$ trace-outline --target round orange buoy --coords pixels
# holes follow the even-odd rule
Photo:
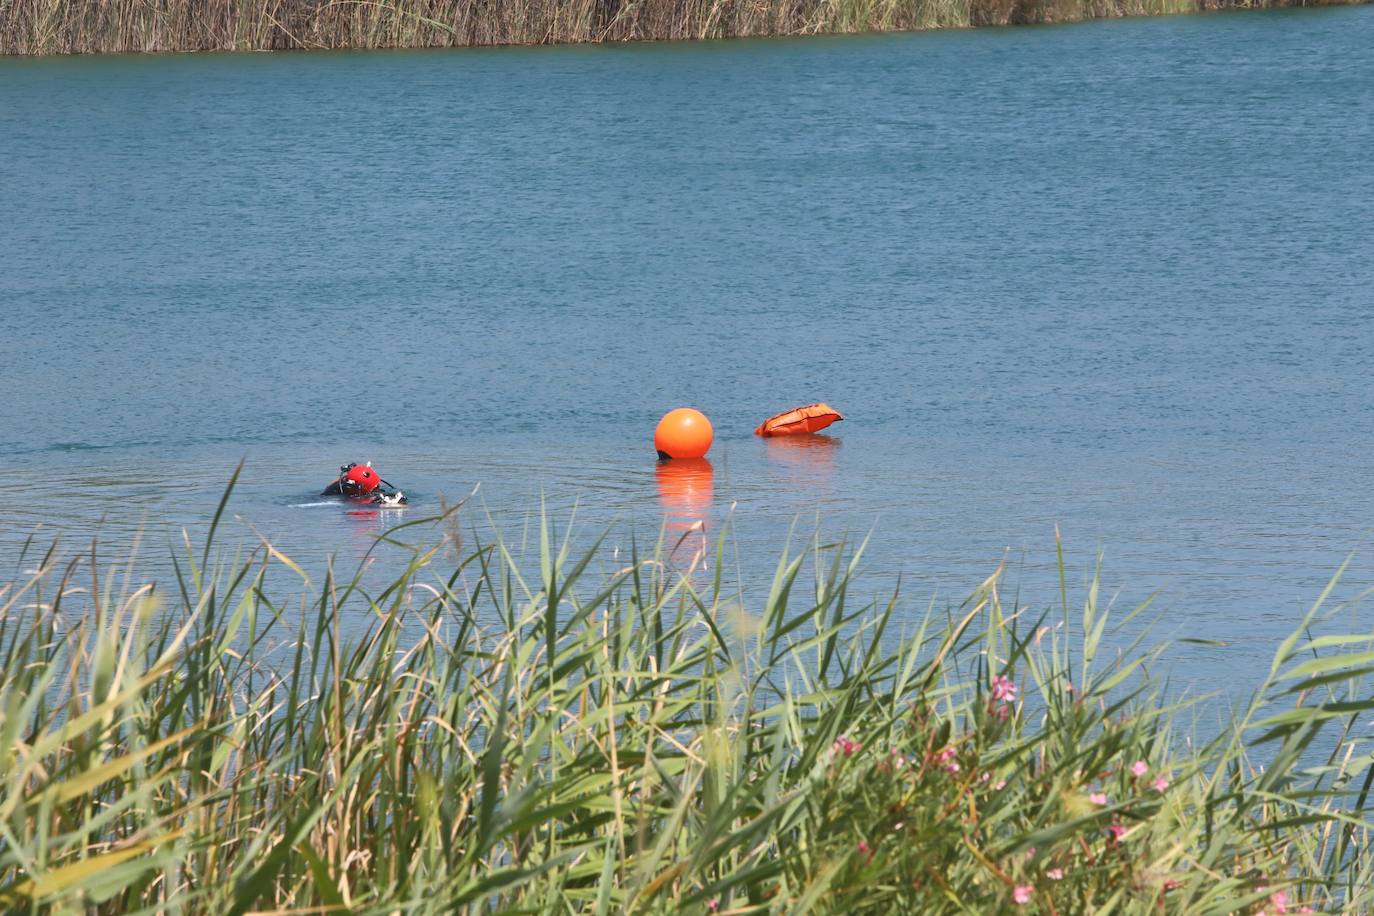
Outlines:
[[[655,431],[654,444],[660,459],[679,458],[703,458],[713,442],[713,430],[710,422],[704,414],[697,410],[683,407],[669,411],[660,421]]]

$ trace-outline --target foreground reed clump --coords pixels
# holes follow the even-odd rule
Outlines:
[[[765,0],[503,0],[497,3],[475,3],[465,0],[50,0],[3,0],[0,4],[0,54],[49,54],[216,50],[234,51],[321,48],[440,47],[805,35],[1058,22],[1221,9],[1245,9],[1314,5],[1308,0]],[[1314,0],[1319,4],[1341,4],[1366,0]]]
[[[1318,635],[1323,602],[1281,647],[1251,706],[1211,736],[1187,735],[1144,671],[1153,654],[1133,647],[1108,664],[1098,658],[1112,631],[1092,583],[1076,610],[1057,595],[1052,614],[1007,608],[995,573],[959,609],[917,615],[896,596],[876,604],[855,602],[856,551],[821,543],[782,558],[767,599],[743,607],[714,573],[672,567],[663,552],[617,558],[600,546],[577,555],[544,524],[528,580],[515,548],[498,538],[442,570],[440,549],[404,545],[434,530],[427,521],[392,530],[384,544],[414,557],[397,581],[369,595],[362,574],[310,585],[296,601],[278,600],[268,586],[293,564],[270,547],[212,565],[210,547],[178,557],[176,585],[118,591],[94,560],[66,567],[50,552],[27,578],[0,590],[0,769],[0,910],[25,913],[834,912],[1302,912],[1369,907],[1371,755],[1355,752],[1350,729],[1374,703],[1360,685],[1374,658],[1368,635]]]

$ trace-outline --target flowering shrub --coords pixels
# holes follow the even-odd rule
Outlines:
[[[818,855],[840,864],[830,892],[835,911],[858,912],[1082,912],[1094,902],[1115,900],[1130,909],[1157,912],[1215,908],[1254,916],[1315,911],[1296,889],[1303,886],[1316,899],[1315,882],[1303,882],[1281,844],[1264,841],[1260,832],[1223,845],[1224,857],[1212,865],[1225,878],[1208,881],[1198,870],[1209,840],[1202,820],[1204,777],[1195,771],[1182,786],[1176,786],[1164,732],[1168,724],[1155,704],[1142,704],[1129,714],[1111,708],[1096,690],[1045,690],[1044,705],[1028,710],[1010,668],[991,676],[985,693],[966,681],[945,685],[941,705],[918,697],[899,718],[865,733],[863,742],[847,734],[835,740],[816,780],[808,809],[816,820],[807,833]]]

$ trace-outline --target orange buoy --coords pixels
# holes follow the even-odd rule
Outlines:
[[[815,433],[844,418],[838,412],[825,403],[817,403],[792,409],[769,418],[755,429],[755,434],[764,438]]]
[[[710,422],[704,414],[692,408],[677,408],[664,415],[655,430],[654,445],[660,459],[679,458],[703,458],[713,442],[713,430]]]

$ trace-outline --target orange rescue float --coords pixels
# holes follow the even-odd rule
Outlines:
[[[755,429],[755,434],[765,438],[808,434],[817,432],[844,418],[838,412],[825,403],[817,403],[792,409],[769,418]]]

